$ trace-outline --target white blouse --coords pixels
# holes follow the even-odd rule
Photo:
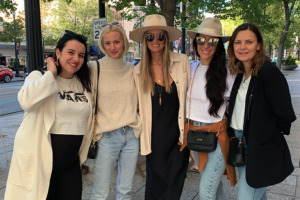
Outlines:
[[[247,93],[251,78],[251,76],[247,79],[245,81],[245,75],[244,75],[237,94],[233,111],[232,116],[232,118],[230,126],[231,127],[234,129],[241,130],[243,130],[244,122],[245,107],[246,97]]]
[[[210,115],[208,111],[210,106],[210,102],[206,95],[206,89],[205,87],[207,82],[205,76],[208,66],[202,66],[200,62],[195,62],[191,64],[191,75],[189,88],[187,92],[186,107],[186,117],[196,121],[207,123],[213,123],[221,121],[224,115],[226,108],[226,103],[229,98],[232,87],[234,82],[235,76],[231,75],[229,70],[227,67],[226,90],[224,96],[224,100],[225,100],[223,104],[220,108],[218,112],[219,117],[215,117]],[[196,71],[194,82],[192,87],[192,82],[195,71]],[[189,115],[189,110],[190,101],[191,101],[190,118]],[[190,90],[193,86],[191,96],[190,100]]]

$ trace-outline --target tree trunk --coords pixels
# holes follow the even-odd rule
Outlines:
[[[284,46],[287,36],[290,26],[290,20],[291,14],[293,10],[294,6],[296,0],[295,0],[292,2],[290,7],[289,8],[288,1],[289,0],[283,0],[285,12],[285,21],[284,30],[281,35],[278,51],[277,67],[280,69],[281,69],[281,65],[283,56]]]
[[[271,55],[272,46],[270,40],[268,43],[268,54],[267,52],[268,56],[272,56]]]
[[[176,10],[176,0],[164,0],[160,1],[157,1],[160,6],[160,7],[162,10],[162,14],[165,18],[168,26],[174,27],[174,18]],[[173,43],[170,42],[170,50],[173,50]]]

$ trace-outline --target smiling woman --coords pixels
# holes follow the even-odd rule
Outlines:
[[[230,97],[228,111],[228,133],[229,137],[235,137],[241,139],[246,162],[244,166],[237,167],[240,176],[237,200],[267,199],[266,194],[266,187],[283,181],[286,177],[292,173],[294,168],[292,163],[290,154],[284,135],[289,135],[292,122],[297,120],[292,106],[290,93],[286,79],[274,63],[270,62],[266,55],[263,38],[261,33],[257,26],[251,23],[244,23],[236,28],[230,40],[228,48],[229,60],[229,66],[232,72],[237,74]],[[276,162],[276,165],[271,164]]]
[[[98,140],[98,148],[97,155],[95,159],[94,182],[94,187],[91,199],[109,199],[110,188],[116,163],[118,163],[117,199],[130,199],[131,189],[139,151],[139,137],[141,132],[140,121],[137,111],[138,99],[133,77],[133,65],[123,59],[124,56],[128,49],[129,45],[125,32],[117,23],[106,25],[102,30],[99,40],[99,45],[100,49],[106,56],[98,61],[93,61],[89,63],[90,68],[92,71],[92,85],[96,86],[98,84],[98,91],[99,95],[97,108],[98,112],[96,126],[96,140]],[[97,62],[100,64],[100,72],[99,81],[97,78]]]
[[[86,41],[83,36],[70,31],[66,31],[58,42],[56,48],[57,62],[52,58],[47,58],[47,71],[43,74],[39,71],[34,71],[29,74],[18,94],[18,99],[21,106],[25,112],[25,116],[21,125],[15,137],[14,150],[5,193],[5,199],[9,200],[22,199],[28,200],[35,199],[45,199],[49,200],[60,199],[72,199],[77,200],[81,199],[82,191],[82,179],[80,165],[87,159],[87,153],[92,137],[91,131],[92,113],[92,99],[91,94],[90,71],[87,65],[87,48]]]

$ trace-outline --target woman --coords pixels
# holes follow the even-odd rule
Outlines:
[[[229,139],[226,133],[226,120],[224,116],[226,108],[226,102],[228,99],[234,78],[230,73],[226,65],[226,56],[223,42],[224,43],[228,41],[230,37],[226,36],[222,36],[222,24],[217,18],[205,18],[200,25],[197,32],[193,31],[187,31],[188,35],[193,39],[193,46],[197,55],[200,59],[200,62],[195,62],[191,64],[191,76],[190,85],[187,94],[186,116],[192,124],[200,129],[207,131],[212,129],[219,133],[217,142],[217,146],[215,150],[209,153],[201,152],[195,152],[195,157],[198,162],[201,175],[199,191],[200,200],[226,199],[222,185],[222,177],[226,169],[228,177],[230,181],[231,185],[235,185],[236,181],[234,168],[226,164],[229,148]]]
[[[230,59],[229,66],[232,72],[236,73],[237,77],[234,83],[229,104],[228,128],[228,133],[230,137],[244,138],[244,145],[246,160],[246,166],[237,168],[240,177],[239,181],[238,200],[254,200],[266,199],[266,186],[276,184],[284,180],[293,170],[290,153],[286,142],[283,135],[288,135],[290,132],[291,123],[297,119],[292,107],[290,94],[286,79],[278,69],[275,64],[271,63],[266,56],[264,44],[262,36],[258,28],[253,24],[249,23],[245,23],[235,29],[229,43],[228,52]]]
[[[138,100],[136,87],[134,83],[133,72],[133,65],[123,59],[129,47],[129,42],[123,29],[119,25],[108,24],[101,32],[99,40],[100,51],[107,55],[98,61],[100,64],[100,73],[98,85],[98,112],[96,126],[96,138],[98,140],[98,152],[95,159],[94,182],[94,186],[92,195],[92,199],[98,200],[103,199],[108,199],[112,179],[116,163],[118,160],[117,195],[117,199],[131,199],[131,193],[132,183],[135,172],[139,149],[139,138],[141,126],[137,111]],[[94,75],[93,86],[97,85],[97,66],[96,62],[91,62],[90,67]]]
[[[139,101],[139,112],[141,117],[143,130],[141,136],[141,154],[146,155],[146,180],[145,199],[150,200],[173,200],[180,199],[188,166],[189,152],[186,148],[182,153],[179,144],[183,142],[184,114],[185,96],[187,89],[190,71],[188,58],[184,55],[174,53],[169,50],[169,42],[173,41],[179,38],[181,33],[178,29],[167,26],[165,18],[163,16],[155,14],[146,16],[144,22],[144,26],[136,29],[130,33],[130,39],[143,44],[141,60],[134,71],[134,76],[138,91]]]
[[[82,193],[82,179],[80,166],[86,159],[87,152],[92,138],[91,130],[92,112],[91,83],[89,78],[90,72],[87,63],[87,52],[86,37],[67,30],[66,30],[58,42],[56,48],[56,52],[57,61],[55,62],[53,58],[47,58],[47,71],[43,74],[39,71],[33,71],[26,79],[24,84],[18,94],[18,99],[21,106],[25,112],[24,119],[15,137],[14,150],[5,195],[5,200],[26,199],[43,199],[52,200],[69,199],[80,200]]]

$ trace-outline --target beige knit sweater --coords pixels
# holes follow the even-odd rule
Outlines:
[[[100,60],[100,74],[98,86],[98,112],[96,126],[97,140],[99,140],[104,132],[109,132],[120,128],[128,125],[133,128],[136,138],[139,138],[141,131],[141,124],[140,119],[137,113],[138,100],[136,87],[134,82],[133,73],[133,67],[134,67],[131,63],[127,62],[122,59],[114,59],[106,56]],[[96,77],[94,73],[97,73],[97,65],[95,61],[89,63],[92,73],[92,82],[94,87],[96,83]]]

